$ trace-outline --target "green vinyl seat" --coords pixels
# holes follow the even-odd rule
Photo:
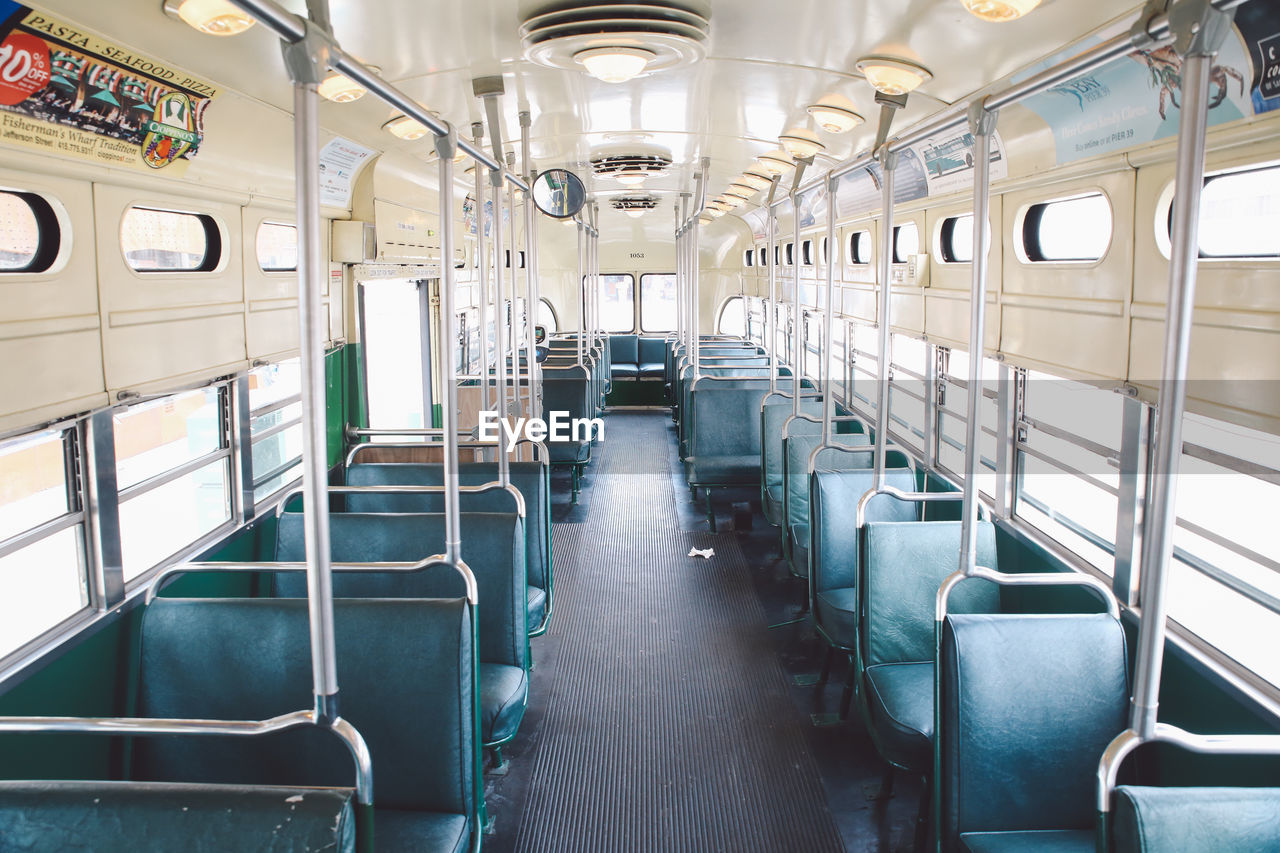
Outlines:
[[[1112,842],[1115,853],[1161,853],[1174,850],[1184,853],[1233,853],[1237,851],[1280,851],[1280,788],[1119,786],[1113,794]]]
[[[810,483],[810,583],[814,624],[821,637],[833,648],[847,652],[855,650],[858,607],[856,586],[860,553],[858,531],[855,525],[855,510],[860,498],[874,486],[874,470],[869,468],[819,469],[815,471]],[[909,522],[918,520],[920,504],[902,500],[883,494],[871,499],[866,508],[866,522]],[[914,491],[915,486],[914,471],[906,467],[885,469],[885,484],[904,492]]]
[[[454,853],[481,832],[477,791],[479,744],[476,735],[475,650],[470,606],[460,597],[422,599],[335,599],[333,606],[341,714],[366,740],[374,766],[374,833],[378,850]],[[159,599],[148,606],[142,617],[137,699],[140,716],[177,718],[266,719],[309,705],[311,685],[308,602],[302,599]],[[346,744],[320,728],[304,728],[253,738],[185,737],[133,738],[132,774],[143,781],[189,780],[206,784],[350,785],[355,771]],[[459,579],[447,566],[426,571]],[[221,849],[275,849],[238,843]],[[379,831],[384,816],[389,832]]]
[[[663,379],[665,369],[664,358],[665,341],[661,338],[649,337],[640,337],[638,341],[638,351],[637,358],[639,370],[639,378],[644,379]]]
[[[209,851],[254,850],[355,852],[354,792],[344,789],[216,784],[83,781],[0,781],[0,851],[7,853],[63,853],[86,850],[98,853],[169,853],[176,850]],[[452,848],[424,845],[421,849],[452,852]],[[465,831],[467,819],[457,816]]]
[[[880,755],[893,766],[919,773],[928,773],[933,759],[935,620],[936,594],[943,580],[955,570],[960,552],[961,522],[869,522],[863,527],[860,597],[861,614],[858,662],[863,707],[870,735]],[[957,612],[988,611],[999,609],[999,589],[986,581],[972,580],[961,583],[951,597],[951,607]],[[979,565],[994,567],[996,558],[994,528],[990,522],[980,522],[975,532]]]
[[[938,796],[942,850],[1044,850],[1047,837],[1062,851],[1094,851],[1097,763],[1112,740],[1125,728],[1130,695],[1125,634],[1118,620],[1108,614],[949,613],[941,626],[939,668]]]
[[[531,637],[544,633],[548,624],[553,597],[550,504],[549,466],[542,463],[512,461],[509,466],[509,481],[523,496],[526,513],[525,519],[528,629]],[[345,474],[346,485],[359,487],[397,485],[438,486],[443,483],[443,466],[438,463],[357,463],[348,467]],[[443,494],[387,494],[367,493],[345,495],[345,506],[348,511],[375,513],[414,512],[443,512]],[[509,496],[498,490],[481,493],[460,493],[460,506],[463,512],[478,511],[513,512]],[[478,486],[497,481],[499,475],[497,462],[459,463],[457,467],[460,486]]]
[[[784,526],[787,536],[784,552],[790,562],[792,573],[799,577],[809,577],[810,525],[810,490],[809,463],[811,455],[824,441],[820,425],[804,419],[793,419],[784,428],[783,450],[784,498]],[[870,468],[873,460],[872,453],[850,453],[837,450],[824,450],[816,461],[822,468],[836,470]],[[830,443],[851,447],[864,447],[870,445],[869,437],[861,432],[840,432],[830,438]],[[842,428],[861,427],[854,422],[843,422],[837,425]]]
[[[525,546],[522,519],[513,514],[466,512],[461,514],[462,556],[475,577],[479,598],[477,624],[481,718],[481,739],[485,746],[500,745],[514,738],[526,707],[528,690],[527,585],[524,564]],[[415,562],[444,551],[445,520],[442,513],[346,513],[330,514],[331,551],[334,562]],[[454,572],[432,569],[415,572],[334,572],[333,595],[342,598],[446,598],[464,594],[460,577]],[[305,557],[303,514],[286,512],[278,520],[276,560],[299,561]],[[285,573],[276,577],[276,592],[280,597],[301,598],[307,594],[303,573]]]
[[[784,517],[783,428],[794,412],[794,403],[789,397],[771,396],[764,400],[760,416],[761,424],[762,507],[766,520],[776,526],[783,526]],[[813,399],[801,399],[800,412],[815,417],[821,417],[821,402]]]

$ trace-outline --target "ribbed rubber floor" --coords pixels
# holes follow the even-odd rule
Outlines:
[[[607,418],[606,436],[591,468],[594,492],[584,523],[557,525],[554,531],[556,601],[551,630],[560,644],[553,671],[534,671],[553,680],[516,843],[517,851],[607,853],[666,851],[844,851],[781,667],[766,635],[766,620],[734,536],[680,532],[676,512],[665,413],[614,413]],[[716,548],[710,560],[687,557],[691,546]]]

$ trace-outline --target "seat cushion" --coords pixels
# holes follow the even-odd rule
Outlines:
[[[620,378],[635,378],[639,373],[639,368],[637,364],[633,363],[622,363],[614,362],[610,368],[611,378],[617,379]]]
[[[639,376],[643,378],[662,378],[665,374],[665,365],[660,362],[641,362],[639,365]]]
[[[873,738],[885,759],[896,765],[918,771],[926,770],[932,763],[932,738],[934,727],[934,664],[927,662],[881,664],[869,667],[865,671],[868,707]]]
[[[586,463],[590,456],[590,442],[562,441],[548,441],[547,445],[550,462],[554,465],[577,464]]]
[[[541,625],[545,615],[546,599],[546,594],[544,590],[530,584],[527,588],[527,605],[528,629],[531,633]]]
[[[490,663],[481,663],[478,668],[482,741],[486,745],[503,742],[514,735],[523,716],[527,701],[528,683],[526,671],[520,667]]]
[[[1047,830],[1043,831],[1023,831],[968,833],[961,835],[961,842],[970,853],[1092,853],[1096,849],[1094,832],[1087,830]],[[1177,848],[1184,851],[1188,848]]]
[[[0,781],[0,850],[33,853],[63,853],[69,851],[270,850],[284,851],[321,850],[355,853],[356,831],[352,809],[355,799],[351,789],[333,789],[178,783],[49,781]]]
[[[467,846],[469,831],[468,823],[465,816],[445,813],[402,811],[376,808],[374,815],[374,836],[377,853],[461,853]]]
[[[702,456],[689,457],[686,461],[686,474],[688,483],[698,485],[745,485],[758,483],[760,476],[760,459],[758,454],[746,455]]]
[[[816,594],[816,610],[815,617],[817,624],[831,642],[842,648],[852,650],[856,639],[857,605],[857,596],[854,587],[830,589]]]
[[[1120,786],[1116,791],[1114,802],[1113,840],[1116,853],[1158,853],[1175,850],[1187,853],[1213,853],[1217,851],[1280,851],[1280,788],[1166,787]]]

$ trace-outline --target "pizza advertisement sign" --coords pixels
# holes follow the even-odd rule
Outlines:
[[[0,142],[103,164],[181,175],[200,149],[204,136],[204,114],[218,93],[216,87],[177,68],[105,40],[92,33],[10,0],[0,0]]]

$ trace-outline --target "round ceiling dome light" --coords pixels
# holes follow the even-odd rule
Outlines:
[[[966,9],[972,14],[985,21],[996,22],[1004,22],[1019,18],[1027,14],[1039,6],[1041,0],[960,0]]]
[[[720,196],[717,200],[731,208],[741,207],[746,203],[747,199],[732,193],[727,192]]]
[[[582,70],[605,82],[624,82],[639,76],[691,64],[704,58],[710,25],[706,13],[698,9],[694,0],[640,0],[634,3],[615,0],[595,0],[589,3],[557,3],[527,17],[520,26],[520,35],[526,59],[536,64],[563,70]]]
[[[832,95],[820,99],[818,103],[808,106],[807,111],[824,131],[834,134],[840,134],[850,131],[863,122],[864,118],[852,108],[853,104],[840,96]]]
[[[759,188],[750,185],[741,181],[735,181],[730,183],[728,189],[731,191],[749,198],[759,192]]]
[[[720,210],[722,213],[728,210],[732,206],[717,198],[706,202],[704,207],[708,209],[713,209]]]
[[[784,175],[795,166],[794,160],[781,148],[758,156],[755,161],[762,169],[772,175]]]
[[[705,208],[702,215],[715,219],[725,215],[726,210],[716,207],[712,207],[709,203]]]
[[[427,127],[411,117],[402,114],[394,117],[382,125],[382,129],[401,139],[410,141],[422,138],[430,132]]]
[[[772,182],[771,176],[748,170],[741,175],[738,182],[751,187],[757,191],[761,191],[769,187]]]
[[[619,173],[612,176],[614,179],[624,186],[633,187],[638,187],[642,185],[648,176],[643,173]]]
[[[862,73],[876,90],[886,95],[897,96],[907,94],[932,78],[932,74],[925,68],[915,63],[895,57],[870,56],[859,60],[856,64],[857,70]]]
[[[797,127],[787,131],[778,138],[788,153],[798,160],[811,158],[826,148],[816,134],[805,128]]]
[[[582,65],[590,76],[608,83],[620,83],[629,81],[642,73],[650,60],[657,56],[655,52],[646,49],[626,46],[594,47],[574,53],[574,60]]]
[[[239,34],[251,28],[256,22],[253,17],[226,0],[166,0],[164,7],[165,12],[176,16],[191,27],[204,34],[216,36],[231,36]]]

